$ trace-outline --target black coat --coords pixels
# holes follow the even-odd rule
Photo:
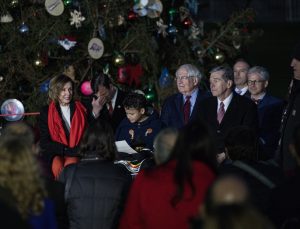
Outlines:
[[[60,181],[66,183],[71,177],[72,170],[75,171],[70,187],[67,199],[66,198],[68,216],[71,229],[76,228],[96,229],[113,228],[117,228],[118,223],[132,178],[127,171],[123,167],[116,165],[111,161],[99,160],[92,158],[87,160],[82,160],[78,163],[67,166],[63,171],[60,177]]]
[[[217,97],[210,97],[204,100],[200,103],[199,118],[207,124],[215,136],[219,150],[223,150],[224,146],[224,139],[228,131],[233,127],[242,125],[247,126],[254,129],[257,134],[258,130],[258,119],[257,108],[254,102],[243,96],[233,93],[232,99],[226,111],[221,123],[219,124],[217,120],[217,110],[218,104]]]

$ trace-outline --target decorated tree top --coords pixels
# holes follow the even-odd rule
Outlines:
[[[65,72],[77,82],[79,95],[84,96],[89,94],[88,90],[82,91],[88,81],[99,71],[103,71],[110,75],[113,81],[124,89],[129,90],[133,88],[144,90],[149,100],[154,100],[161,102],[166,96],[174,91],[172,74],[181,64],[190,63],[197,65],[204,73],[214,65],[223,63],[239,54],[244,46],[259,33],[248,28],[254,20],[254,12],[250,9],[246,9],[231,16],[226,22],[206,25],[198,16],[198,1],[187,0],[183,1],[151,0],[43,0],[0,0],[0,94],[2,102],[11,98],[15,98],[21,101],[27,111],[38,111],[46,102],[49,81],[53,76]]]

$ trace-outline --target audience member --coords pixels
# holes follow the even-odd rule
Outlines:
[[[210,95],[208,93],[200,90],[199,85],[203,76],[197,68],[196,66],[189,64],[185,64],[180,66],[176,72],[176,78],[177,88],[179,92],[167,98],[164,103],[162,107],[161,114],[161,120],[164,126],[167,127],[181,128],[189,122],[196,120],[198,115],[198,111],[203,108],[199,108],[199,102]]]
[[[239,95],[233,91],[233,72],[231,68],[226,66],[219,66],[214,68],[210,72],[210,86],[213,97],[208,98],[202,101],[200,105],[201,108],[199,112],[200,118],[206,122],[213,132],[216,140],[219,153],[219,157],[222,156],[224,160],[224,139],[226,134],[229,130],[235,126],[244,125],[253,128],[256,132],[258,129],[258,123],[257,108],[254,102],[250,101],[249,99]]]
[[[298,124],[294,129],[293,135],[290,141],[289,150],[292,155],[297,163],[296,172],[294,176],[289,178],[286,182],[279,186],[272,192],[271,199],[271,205],[270,210],[271,214],[271,218],[274,222],[278,228],[287,229],[289,228],[292,229],[300,228],[300,181],[300,125]]]
[[[100,72],[97,76],[92,79],[91,84],[94,93],[93,96],[99,98],[99,105],[100,103],[99,112],[100,119],[104,120],[108,122],[112,125],[114,132],[115,132],[118,126],[121,122],[126,116],[123,106],[123,101],[127,94],[127,93],[121,90],[113,84],[111,79],[108,75]],[[96,114],[96,119],[98,116]]]
[[[116,141],[126,140],[128,144],[138,151],[144,148],[151,150],[153,150],[153,142],[155,137],[161,129],[162,125],[156,112],[148,115],[146,112],[147,106],[147,101],[144,95],[136,93],[129,93],[123,102],[123,105],[127,116],[120,124],[117,129],[116,134]]]
[[[53,201],[55,206],[55,210],[58,226],[58,228],[68,228],[68,224],[66,216],[66,208],[64,202],[64,185],[57,181],[50,178],[46,172],[42,169],[41,175],[44,182],[47,193],[49,199]],[[37,144],[35,144],[35,138],[33,128],[24,122],[13,122],[6,126],[2,134],[1,139],[3,140],[8,139],[15,138],[19,140],[28,145],[28,147],[32,149],[33,155],[35,158],[40,159],[39,156],[39,148]],[[40,164],[43,166],[43,161],[39,159]]]
[[[289,151],[289,146],[294,128],[300,121],[300,42],[294,49],[292,56],[292,60],[290,65],[293,69],[293,78],[290,85],[289,91],[288,102],[283,114],[281,128],[281,137],[279,149],[279,160],[285,173],[287,176],[295,174],[296,165],[296,161],[291,155]]]
[[[220,174],[232,174],[241,177],[247,184],[249,188],[251,197],[251,202],[259,209],[266,214],[270,203],[269,198],[272,189],[282,182],[284,177],[279,167],[263,161],[258,161],[258,147],[257,138],[253,130],[246,126],[238,126],[231,129],[228,133],[225,139],[225,149],[228,156],[232,163],[228,163],[220,166],[219,171]]]
[[[127,191],[131,182],[131,177],[123,167],[114,164],[117,152],[112,127],[107,123],[101,120],[88,127],[84,135],[81,143],[79,152],[82,158],[77,164],[70,165],[64,168],[59,179],[59,180],[66,184],[65,199],[67,206],[70,228],[117,228],[119,217],[123,209],[124,202],[127,195]]]
[[[236,93],[243,96],[244,95],[247,97],[251,96],[248,90],[247,79],[247,73],[250,67],[250,65],[243,59],[237,59],[233,67],[234,77],[234,83],[235,87],[234,89]]]
[[[63,75],[55,76],[50,82],[49,91],[49,105],[43,107],[40,113],[39,127],[40,131],[40,143],[41,153],[51,169],[54,178],[57,179],[63,167],[71,163],[76,163],[78,159],[77,151],[80,140],[87,125],[87,120],[93,119],[81,102],[73,100],[74,83],[70,77]],[[94,100],[93,112],[98,109]]]
[[[178,130],[175,128],[166,128],[162,130],[161,130],[155,138],[154,141],[154,156],[156,164],[159,165],[164,163],[168,161],[171,155],[171,151],[172,151],[177,139],[178,135]]]
[[[249,205],[237,204],[231,205],[221,205],[215,208],[212,213],[205,217],[204,223],[202,229],[254,229],[252,228],[259,229],[275,229],[271,222],[266,217],[253,207]]]
[[[121,221],[120,228],[188,228],[189,224],[189,219],[193,217],[197,214],[199,205],[203,202],[205,194],[207,189],[213,181],[215,176],[214,169],[216,165],[215,152],[214,145],[207,127],[202,123],[189,123],[189,124],[181,130],[168,162],[162,164],[155,168],[147,170],[142,170],[137,176],[134,181],[130,191]]]
[[[259,133],[260,143],[262,150],[262,159],[269,159],[274,158],[275,152],[278,145],[278,141],[280,137],[280,124],[284,105],[283,100],[277,98],[270,95],[266,90],[269,83],[269,74],[267,70],[263,67],[255,66],[250,68],[247,75],[248,77],[248,83],[249,91],[251,95],[250,98],[256,103],[258,108],[259,126]]]
[[[1,193],[5,195],[4,201],[10,206],[18,211],[22,218],[28,222],[31,228],[42,229],[50,228],[52,229],[57,228],[57,221],[55,215],[54,203],[47,197],[47,193],[41,175],[41,170],[32,150],[32,149],[25,140],[11,135],[9,136],[1,137],[0,146],[0,181]]]

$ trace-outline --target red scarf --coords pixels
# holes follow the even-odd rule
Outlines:
[[[87,121],[86,118],[86,109],[81,103],[76,101],[75,104],[75,110],[71,121],[71,125],[69,139],[67,139],[63,125],[62,119],[57,110],[54,102],[51,102],[49,106],[48,117],[48,126],[50,134],[52,140],[63,144],[71,148],[72,148],[78,145],[81,139],[85,129]],[[63,168],[69,164],[75,163],[79,162],[77,157],[68,157],[54,156],[52,163],[52,171],[55,179],[57,180]]]
[[[75,109],[74,114],[71,121],[71,125],[69,139],[67,139],[64,128],[63,127],[63,123],[62,119],[57,110],[54,102],[51,102],[49,106],[48,117],[48,124],[50,135],[52,140],[63,144],[71,148],[72,148],[78,145],[84,132],[86,125],[87,121],[86,120],[86,109],[80,102],[76,101],[75,104]]]

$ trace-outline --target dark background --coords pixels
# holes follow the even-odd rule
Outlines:
[[[296,43],[300,42],[300,0],[200,0],[198,1],[186,1],[189,2],[198,2],[198,10],[197,17],[205,22],[221,22],[226,20],[232,13],[245,8],[253,8],[256,13],[255,24],[254,26],[263,30],[264,32],[262,36],[258,38],[243,51],[243,56],[249,60],[252,65],[258,65],[266,67],[270,73],[269,91],[274,95],[280,97],[284,97],[287,92],[287,90],[292,74],[290,65],[291,59],[291,52]]]

